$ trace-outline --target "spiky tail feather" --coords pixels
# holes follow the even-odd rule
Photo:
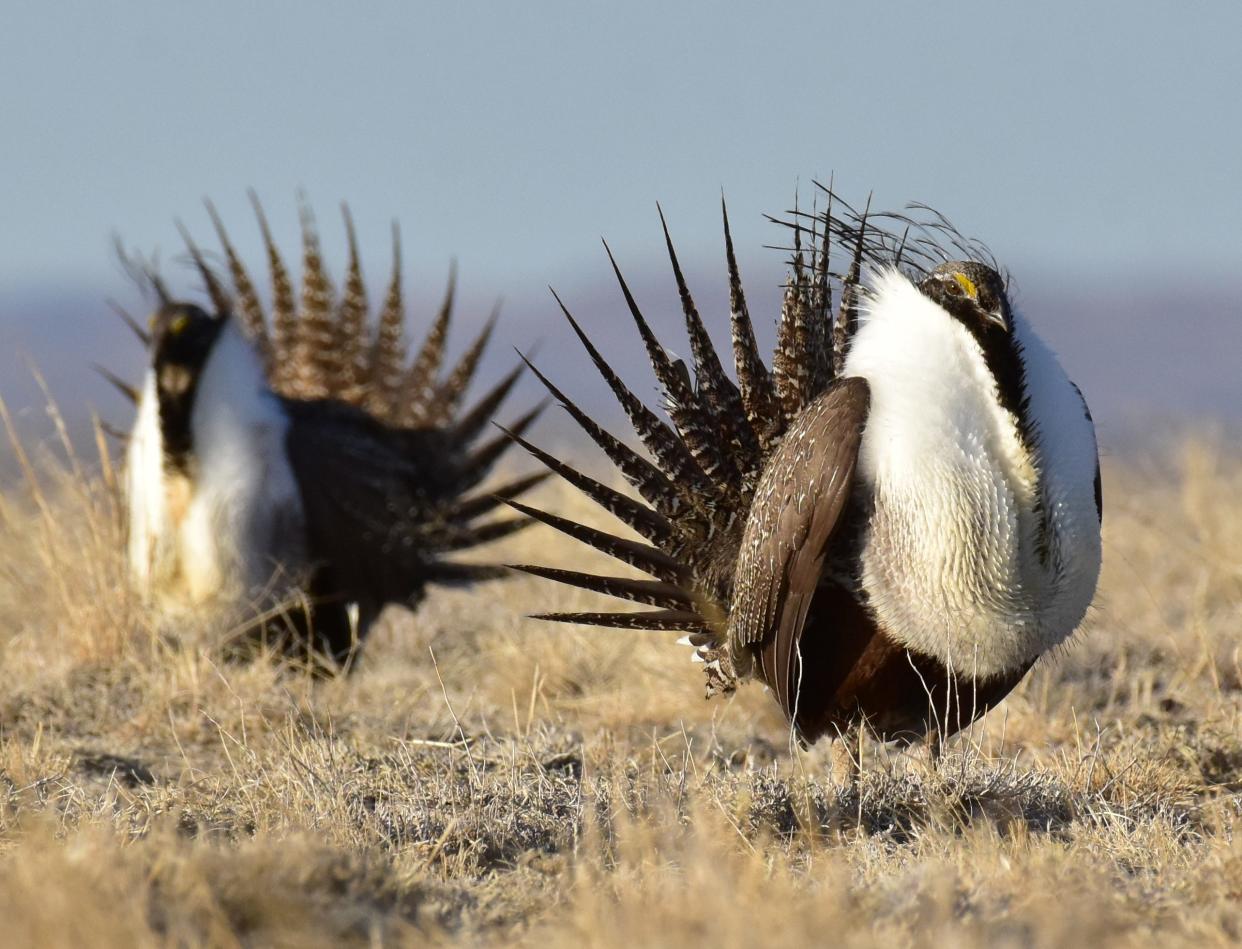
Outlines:
[[[866,210],[858,214],[828,187],[826,211],[806,213],[795,208],[786,224],[792,231],[790,274],[783,300],[771,370],[760,355],[743,289],[723,198],[722,213],[730,298],[730,321],[735,378],[728,377],[687,286],[662,211],[660,217],[693,356],[693,375],[669,357],[641,312],[610,249],[608,256],[665,398],[671,426],[636,398],[557,296],[557,304],[617,399],[647,452],[645,457],[605,430],[537,368],[534,373],[639,494],[641,502],[612,489],[518,436],[513,439],[647,541],[642,543],[515,502],[512,507],[652,577],[648,581],[524,564],[515,569],[657,610],[539,614],[541,619],[608,627],[686,631],[697,657],[707,664],[708,694],[732,688],[735,675],[725,636],[742,531],[761,475],[791,422],[829,387],[839,373],[856,327],[864,264],[913,267],[936,254],[934,240],[910,245],[873,225]],[[848,268],[842,274],[830,269],[830,249],[841,249]],[[928,234],[946,233],[952,227],[938,215],[925,226]],[[880,215],[910,230],[911,220],[903,215]],[[911,246],[915,252],[903,260],[902,249]]]

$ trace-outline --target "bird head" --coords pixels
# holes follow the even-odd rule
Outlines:
[[[150,325],[152,364],[161,400],[189,400],[209,354],[219,334],[222,321],[207,314],[203,309],[188,303],[171,302],[161,307],[151,318]]]
[[[976,336],[1001,334],[1008,335],[1012,329],[1012,314],[1003,279],[997,271],[982,263],[967,261],[949,261],[936,267],[918,284],[919,290],[961,322]]]
[[[162,436],[166,460],[176,468],[186,468],[189,464],[192,441],[190,422],[199,382],[211,351],[219,337],[224,320],[214,317],[195,305],[170,301],[161,306],[150,319],[151,366],[155,385]]]

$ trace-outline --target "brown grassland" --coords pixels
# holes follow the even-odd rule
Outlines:
[[[7,945],[645,944],[1020,945],[1232,944],[1242,937],[1242,461],[1219,440],[1187,438],[1177,449],[1106,461],[1105,572],[1098,600],[1082,632],[932,766],[923,754],[863,743],[861,777],[851,782],[830,746],[793,749],[773,701],[754,685],[723,701],[704,702],[701,675],[672,635],[552,628],[522,617],[529,611],[598,601],[532,579],[434,593],[415,615],[394,610],[353,675],[326,681],[269,661],[240,665],[221,660],[212,623],[162,622],[126,592],[111,471],[31,451],[27,479],[0,492],[0,943]],[[585,551],[542,527],[523,532],[499,553],[506,559],[581,564]],[[546,487],[554,505],[587,511],[565,488]]]

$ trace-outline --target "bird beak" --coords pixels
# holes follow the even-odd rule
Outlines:
[[[1009,322],[1002,310],[998,309],[986,312],[986,318],[989,324],[998,327],[1003,331],[1009,332]]]

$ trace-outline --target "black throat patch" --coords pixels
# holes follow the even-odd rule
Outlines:
[[[1031,418],[1021,346],[1013,334],[1013,315],[1000,275],[983,264],[951,262],[938,267],[918,285],[922,293],[945,310],[969,332],[979,346],[988,369],[995,382],[997,396],[1001,404],[1014,418],[1019,439],[1035,471],[1036,485],[1035,499],[1036,553],[1045,566],[1051,557],[1050,532],[1044,495],[1044,480],[1037,444],[1037,432]],[[962,272],[977,292],[972,296],[964,292],[962,284],[944,276]]]
[[[189,473],[193,448],[191,419],[202,370],[219,335],[223,320],[211,316],[197,306],[184,303],[171,303],[159,309],[152,320],[152,362],[166,465],[176,472]]]
[[[919,291],[947,312],[969,332],[980,347],[986,364],[996,384],[998,397],[1003,407],[1013,415],[1028,451],[1033,454],[1033,433],[1030,429],[1024,369],[1020,345],[1013,335],[1013,317],[1001,277],[992,268],[973,262],[950,262],[936,268],[918,284]],[[968,284],[973,294],[965,292]]]

